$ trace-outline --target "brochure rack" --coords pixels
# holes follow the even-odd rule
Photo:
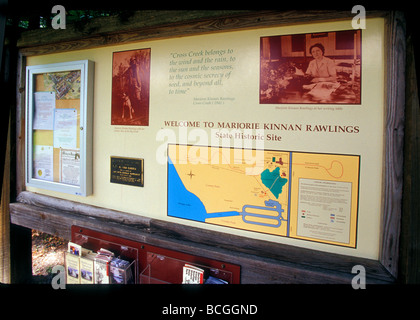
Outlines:
[[[101,270],[101,264],[97,265],[98,261],[96,257],[97,254],[89,250],[85,250],[89,252],[80,255],[76,255],[65,251],[64,256],[66,275],[66,284],[131,284],[135,283],[136,275],[136,261],[134,260],[130,262],[119,257],[113,257],[108,264],[104,263],[102,272]]]
[[[103,248],[113,252],[118,256],[125,260],[134,262],[134,279],[135,283],[146,284],[182,284],[183,268],[186,263],[204,269],[207,275],[220,280],[229,284],[240,284],[240,266],[233,264],[181,252],[150,245],[146,243],[139,242],[92,230],[73,225],[71,229],[71,238],[72,242],[95,252],[100,249]]]
[[[151,252],[147,252],[147,265],[140,274],[140,284],[182,284],[183,266],[192,262],[189,261],[175,258]],[[228,283],[233,283],[233,272],[225,270],[226,266],[223,263],[220,268],[211,267],[197,263],[193,263],[194,266],[204,269],[209,276],[226,281]]]
[[[134,262],[133,270],[134,274],[134,280],[136,284],[138,281],[138,266],[139,252],[135,242],[123,241],[119,241],[119,239],[113,239],[116,238],[111,236],[103,237],[100,233],[91,231],[80,227],[72,226],[72,242],[80,245],[83,247],[96,252],[102,248],[104,248],[114,253],[118,257],[125,260]]]
[[[110,279],[112,284],[132,284],[134,279],[132,273],[131,273],[135,268],[136,262],[134,261],[127,265],[119,266],[114,262],[116,261],[112,261],[109,268],[110,268],[111,279]]]

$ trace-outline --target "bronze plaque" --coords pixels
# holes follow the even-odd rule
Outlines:
[[[112,183],[116,183],[135,186],[144,187],[144,178],[143,167],[144,169],[143,159],[130,158],[118,157],[111,157],[111,165],[110,172],[111,170],[110,181]]]

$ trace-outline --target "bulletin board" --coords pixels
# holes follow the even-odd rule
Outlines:
[[[89,81],[92,82],[93,63],[86,60],[68,63],[50,64],[27,67],[27,86],[28,90],[27,111],[27,162],[27,185],[34,186],[85,196],[91,194],[91,161],[91,121],[92,110],[91,93],[88,89]]]
[[[93,120],[93,187],[91,196],[83,197],[28,184],[28,190],[66,199],[176,223],[225,233],[328,252],[378,260],[381,246],[382,189],[384,164],[385,72],[385,18],[367,18],[366,29],[352,29],[351,19],[326,22],[307,23],[116,44],[90,49],[28,57],[27,64],[61,63],[81,58],[95,61]],[[111,161],[116,158],[141,159],[142,186],[111,182]],[[315,51],[320,51],[326,60],[315,62]],[[57,109],[69,107],[63,101]]]

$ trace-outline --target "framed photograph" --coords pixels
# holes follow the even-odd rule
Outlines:
[[[337,104],[356,105],[361,104],[361,29],[351,30],[315,33],[284,35],[264,37],[260,37],[260,104]]]
[[[149,100],[150,78],[150,56],[151,48],[117,52],[113,52],[112,87],[111,125],[149,126]]]
[[[87,60],[32,66],[27,66],[26,137],[26,182],[28,187],[35,187],[73,194],[86,196],[92,193],[92,133],[93,97],[93,82],[94,62]]]

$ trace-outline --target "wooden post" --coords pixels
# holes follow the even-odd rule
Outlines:
[[[10,195],[10,115],[9,118],[9,125],[7,137],[6,151],[5,154],[3,180],[1,192],[0,213],[0,283],[10,283],[11,278],[10,271],[10,215],[9,211]]]
[[[400,225],[402,205],[403,173],[404,116],[405,98],[405,60],[406,50],[405,27],[405,20],[404,15],[400,12],[392,12],[389,17],[387,26],[388,30],[387,56],[386,79],[387,79],[386,88],[388,88],[386,99],[386,116],[385,133],[386,137],[385,154],[385,166],[383,188],[383,210],[384,214],[383,219],[382,249],[380,253],[380,260],[383,265],[394,277],[398,276],[399,241],[400,235]]]
[[[400,271],[399,280],[403,283],[409,284],[420,283],[420,234],[418,231],[420,228],[420,200],[419,196],[420,184],[420,110],[413,44],[410,36],[407,41],[407,59],[406,92],[406,119],[405,134],[404,157],[404,176],[403,207],[401,228]]]
[[[20,226],[11,224],[10,227],[10,242],[11,246],[10,255],[10,263],[11,283],[15,284],[28,283],[32,283],[32,251],[31,247],[32,241],[31,234],[31,230]]]
[[[7,150],[5,154],[4,179],[2,191],[0,219],[0,255],[1,259],[0,264],[0,281],[10,283],[29,283],[32,279],[31,229],[24,228],[11,224],[9,203],[15,201],[17,188],[23,188],[24,170],[24,145],[18,144],[24,137],[24,115],[25,111],[24,104],[24,97],[21,84],[25,81],[25,72],[24,59],[18,55],[18,51],[16,43],[19,35],[18,26],[18,21],[13,18],[12,25],[6,28],[6,38],[5,43],[7,43],[3,52],[4,68],[4,75],[3,84],[0,90],[3,94],[4,99],[3,104],[1,121],[5,123],[0,129],[9,132],[3,136],[7,136]],[[3,175],[3,166],[0,171]],[[18,175],[23,173],[23,177]],[[18,72],[19,78],[16,77]]]

